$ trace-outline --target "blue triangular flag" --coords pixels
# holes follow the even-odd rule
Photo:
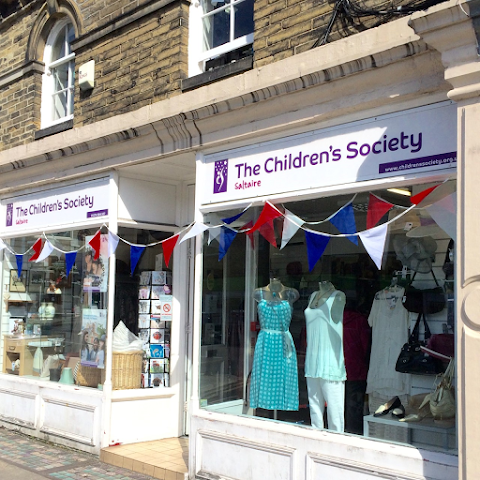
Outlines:
[[[16,257],[17,271],[17,278],[20,279],[21,277],[22,270],[23,266],[23,255],[19,254],[16,254],[15,257]]]
[[[309,271],[313,270],[316,264],[322,255],[330,239],[330,237],[313,232],[308,230],[304,230],[306,239],[308,259],[309,267]]]
[[[226,224],[230,224],[232,223],[239,218],[244,214],[246,210],[244,210],[238,214],[231,217],[229,217],[221,220]]]
[[[76,250],[71,252],[67,252],[65,253],[66,271],[67,278],[69,274],[74,264],[75,264],[77,254]]]
[[[219,240],[219,253],[218,262],[224,257],[237,234],[236,230],[221,226],[221,232]]]
[[[344,207],[337,212],[334,217],[331,218],[330,221],[342,234],[353,234],[357,232],[354,214],[352,203],[349,203]],[[356,235],[347,237],[350,241],[356,245],[358,245],[358,239]]]
[[[146,247],[144,246],[139,246],[131,245],[130,250],[130,261],[131,275],[133,276],[135,269],[140,258]]]

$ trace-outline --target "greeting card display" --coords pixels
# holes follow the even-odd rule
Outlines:
[[[161,271],[146,271],[140,273],[140,284],[138,292],[138,328],[138,335],[143,342],[144,358],[142,369],[142,380],[141,384],[143,388],[164,387],[169,385],[170,362],[169,364],[172,310],[171,279],[171,272]]]

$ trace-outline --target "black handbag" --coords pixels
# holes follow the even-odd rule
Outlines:
[[[408,342],[404,344],[397,360],[395,368],[396,372],[423,375],[435,375],[441,371],[438,362],[432,357],[421,350],[421,347],[426,345],[426,343],[431,336],[431,332],[426,320],[424,313],[419,313],[413,330],[409,338]],[[419,341],[419,335],[420,323],[423,318],[425,333],[425,341]]]
[[[439,284],[432,270],[431,272],[437,286],[433,288],[420,290],[411,285],[415,277],[416,273],[413,276],[409,284],[405,288],[403,304],[406,309],[410,312],[428,314],[438,313],[444,309],[446,305],[446,299],[444,290]]]

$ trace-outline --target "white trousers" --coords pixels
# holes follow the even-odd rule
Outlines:
[[[324,423],[323,419],[325,408],[325,402],[327,405],[327,413],[328,429],[333,431],[344,432],[344,413],[345,391],[345,381],[331,381],[320,378],[306,377],[310,411],[311,425],[315,428],[324,429]]]

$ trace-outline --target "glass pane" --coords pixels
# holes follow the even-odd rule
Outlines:
[[[217,9],[223,8],[224,7],[230,3],[230,0],[204,0],[202,3],[203,11],[205,14]]]
[[[265,225],[262,231],[254,233],[253,243],[239,231],[222,260],[218,262],[219,245],[204,243],[202,346],[200,390],[203,406],[218,411],[250,415],[379,439],[399,442],[425,448],[456,453],[456,432],[454,418],[435,420],[429,407],[419,408],[425,396],[431,392],[436,373],[445,371],[449,357],[453,355],[455,320],[453,239],[436,225],[426,209],[417,209],[402,217],[402,213],[410,206],[409,195],[421,192],[431,185],[414,185],[393,191],[381,190],[372,192],[386,202],[394,205],[376,224],[389,222],[381,269],[377,267],[360,239],[337,236],[340,231],[326,218],[334,218],[341,208],[351,202],[348,221],[337,220],[340,229],[351,232],[352,218],[357,232],[367,231],[370,192],[360,192],[355,197],[343,195],[285,203],[285,208],[306,222],[280,251],[271,244],[281,242],[282,225]],[[437,280],[443,292],[441,306],[426,314],[431,337],[420,327],[419,341],[447,354],[447,362],[422,355],[419,364],[432,366],[431,375],[423,375],[417,370],[402,372],[397,360],[418,319],[418,311],[403,300],[411,285],[420,291],[435,288]],[[232,217],[241,210],[230,210],[206,216],[204,220],[214,226],[221,223],[220,218]],[[249,208],[235,229],[258,219],[259,212]],[[327,243],[305,236],[304,227],[331,236]],[[445,196],[454,191],[455,183],[441,184]]]
[[[202,361],[200,381],[200,393],[203,403],[211,405],[240,399],[242,404],[244,381],[244,359],[245,347],[244,343],[245,321],[245,244],[244,239],[234,239],[230,247],[232,255],[218,262],[218,246],[204,245],[204,267],[202,325],[201,343]]]
[[[66,46],[66,40],[65,36],[66,32],[66,28],[62,28],[55,41],[52,48],[52,53],[51,62],[55,61],[67,55]]]
[[[220,11],[203,19],[204,45],[204,50],[209,50],[229,42],[230,40],[230,7],[229,9]]]
[[[53,120],[57,120],[63,118],[67,115],[67,98],[68,94],[67,91],[64,91],[53,95],[53,105],[54,109],[53,116]]]
[[[69,24],[67,27],[67,49],[66,53],[67,55],[71,53],[71,44],[75,38],[75,32],[73,26],[74,25]]]
[[[44,380],[59,380],[60,369],[66,366],[71,368],[72,375],[69,379],[80,385],[97,388],[104,378],[108,283],[108,254],[101,253],[99,260],[93,261],[88,245],[95,231],[69,231],[48,235],[48,240],[59,249],[66,251],[77,251],[75,263],[67,276],[64,255],[54,253],[41,262],[24,262],[21,277],[17,277],[16,257],[6,253],[4,261],[4,278],[8,278],[9,286],[8,303],[11,324],[3,346],[8,359],[3,372]],[[25,252],[34,245],[38,237],[28,236],[10,240],[10,249],[15,252]],[[9,341],[22,345],[22,349],[9,349]],[[31,204],[31,212],[41,205]],[[82,365],[76,369],[78,362]]]
[[[65,63],[51,70],[51,74],[54,80],[54,92],[58,92],[68,87],[68,82],[69,64]]]
[[[234,34],[234,38],[238,38],[248,34],[252,33],[254,29],[253,18],[253,0],[247,0],[235,5]]]

